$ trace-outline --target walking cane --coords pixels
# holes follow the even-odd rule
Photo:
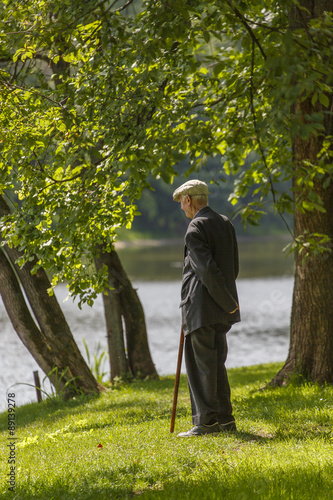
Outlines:
[[[179,346],[178,358],[176,375],[175,382],[174,391],[173,402],[172,413],[171,418],[170,433],[174,433],[174,428],[176,413],[177,402],[180,377],[181,368],[182,362],[183,351],[184,339],[184,335],[183,328],[182,326],[181,330]]]

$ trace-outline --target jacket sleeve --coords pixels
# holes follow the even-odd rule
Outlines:
[[[221,308],[228,313],[235,311],[238,306],[237,302],[232,296],[227,288],[226,283],[221,271],[218,267],[209,248],[206,238],[203,232],[198,229],[195,225],[192,225],[187,232],[184,240],[188,250],[188,256],[190,260],[190,264],[193,270],[200,281],[207,289],[210,295]]]
[[[234,268],[235,280],[238,276],[239,272],[239,261],[238,246],[236,237],[235,230],[232,224],[231,224],[233,240],[234,252]]]

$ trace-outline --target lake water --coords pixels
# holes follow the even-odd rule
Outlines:
[[[228,335],[229,350],[227,367],[236,367],[285,360],[287,355],[289,343],[289,326],[293,285],[292,270],[292,257],[286,259],[281,250],[285,244],[279,240],[264,239],[259,241],[240,241],[240,255],[241,269],[238,281],[238,288],[242,319],[240,323],[234,325]],[[133,282],[144,307],[151,353],[159,375],[174,374],[176,369],[180,329],[179,296],[180,292],[182,257],[182,244],[151,247],[129,247],[118,250],[123,264]],[[44,375],[15,332],[1,302],[0,307],[0,359],[1,363],[0,380],[0,412],[5,409],[6,391],[15,384],[25,383],[33,384],[33,371],[39,370],[41,381]],[[65,300],[67,295],[66,287],[62,285],[56,289],[56,294],[79,347],[85,357],[84,339],[91,354],[96,353],[99,345],[102,351],[106,346],[106,334],[102,301],[100,297],[92,307],[84,306],[81,311],[72,300]],[[25,385],[14,385],[17,406],[36,400],[35,390]],[[181,370],[185,372],[184,362]],[[104,368],[108,371],[108,362]]]

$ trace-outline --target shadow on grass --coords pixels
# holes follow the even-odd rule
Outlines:
[[[258,387],[267,380],[267,376],[273,376],[279,364],[248,367],[231,371],[231,384],[239,395],[235,397],[234,406],[238,429],[238,439],[246,441],[262,441],[274,439],[280,441],[294,437],[300,440],[321,436],[326,439],[332,439],[331,418],[331,408],[333,404],[332,388],[312,386],[305,387],[291,386],[280,388],[270,387],[263,391],[253,389],[253,384],[258,382]],[[16,421],[18,430],[32,423],[42,422],[44,427],[68,416],[72,417],[71,432],[80,432],[86,428],[80,426],[76,428],[75,421],[79,415],[86,411],[90,414],[97,414],[96,418],[87,418],[86,430],[126,425],[132,427],[147,422],[163,420],[168,427],[171,414],[174,383],[174,377],[169,376],[158,380],[140,381],[136,380],[128,384],[121,385],[100,396],[83,396],[67,401],[57,399],[23,406],[16,409]],[[177,412],[177,419],[190,416],[190,404],[186,376],[181,375]],[[0,417],[0,429],[6,431],[8,424],[8,415],[4,412]]]
[[[21,483],[15,490],[15,498],[22,500],[44,500],[48,499],[57,500],[88,500],[121,499],[125,500],[133,498],[132,488],[120,485],[116,486],[117,481],[120,475],[128,475],[131,471],[120,468],[117,472],[113,473],[94,474],[87,475],[83,480],[78,477],[76,486],[65,484],[66,477],[53,482],[52,486],[39,484],[31,490],[30,484],[25,485]],[[97,486],[104,481],[105,486]]]
[[[39,482],[32,486],[27,479],[22,479],[15,492],[15,498],[22,500],[43,500],[47,499],[58,500],[102,500],[117,499],[126,500],[136,498],[144,500],[154,499],[167,500],[250,500],[254,499],[265,500],[289,500],[293,499],[312,500],[316,498],[322,500],[331,498],[331,464],[322,464],[318,467],[310,467],[306,462],[301,466],[297,463],[286,463],[263,468],[259,471],[254,468],[250,460],[248,464],[235,468],[226,461],[217,468],[213,466],[204,468],[204,474],[199,460],[191,466],[191,470],[182,470],[182,463],[175,464],[172,475],[170,470],[162,470],[154,476],[139,463],[134,463],[124,466],[111,465],[112,470],[94,470],[84,476],[73,477],[69,476],[58,477],[51,485]]]
[[[234,434],[237,439],[238,440],[242,442],[248,443],[251,442],[258,442],[264,444],[268,442],[273,441],[276,437],[271,434],[263,432],[265,431],[258,430],[257,433],[248,432],[244,431],[238,431]]]
[[[209,472],[204,476],[193,481],[174,479],[166,482],[161,490],[147,489],[138,497],[143,500],[157,499],[162,500],[191,500],[195,499],[206,500],[290,500],[295,499],[310,500],[316,499],[325,500],[331,498],[331,468],[329,464],[319,469],[309,469],[305,464],[304,468],[292,466],[282,469],[267,469],[255,474],[252,468],[240,470],[226,475]]]
[[[74,399],[66,401],[59,398],[53,398],[49,400],[45,400],[41,403],[31,403],[15,408],[15,417],[17,428],[21,428],[39,420],[48,423],[62,418],[68,414],[74,415],[79,412],[84,405],[99,398],[99,394],[92,396],[79,396]],[[2,413],[0,416],[0,431],[3,431],[7,429],[7,422],[8,418],[6,413]]]
[[[16,408],[15,415],[17,428],[22,428],[40,420],[47,424],[48,422],[52,423],[69,415],[74,416],[84,411],[86,406],[90,405],[89,412],[110,412],[113,410],[126,410],[128,407],[128,412],[124,414],[126,419],[134,418],[132,423],[135,424],[135,413],[134,408],[141,408],[145,409],[146,419],[152,420],[157,417],[153,415],[149,416],[149,412],[155,409],[159,408],[158,414],[159,418],[167,417],[171,414],[171,410],[174,381],[174,377],[166,377],[159,380],[148,380],[146,381],[136,380],[130,383],[123,384],[108,391],[108,393],[86,396],[77,396],[74,398],[66,401],[59,397],[52,398],[45,400],[41,403],[31,403]],[[8,427],[8,417],[7,412],[0,413],[0,431],[6,431]],[[156,393],[156,402],[151,402],[148,396],[152,393]],[[130,392],[130,397],[123,401],[122,398],[124,392]],[[185,376],[182,376],[182,385],[186,386]],[[180,405],[178,410],[182,411]],[[119,394],[119,401],[116,400]],[[134,397],[137,392],[137,398]],[[99,405],[100,401],[103,406]]]
[[[18,427],[23,427],[42,419],[44,423],[53,422],[68,415],[74,416],[80,413],[85,406],[99,399],[103,402],[103,408],[98,404],[88,410],[98,412],[103,411],[107,412],[114,409],[125,410],[128,406],[127,418],[135,417],[133,409],[142,406],[145,410],[145,419],[153,420],[156,416],[157,409],[159,418],[170,418],[174,385],[174,376],[168,376],[157,380],[140,381],[136,380],[130,383],[121,385],[110,390],[109,394],[113,396],[112,401],[108,398],[108,394],[104,395],[78,396],[73,399],[65,401],[59,397],[44,400],[41,404],[31,403],[16,408],[16,418]],[[263,383],[267,380],[268,370],[267,365],[230,370],[230,376],[233,386],[243,386],[258,381]],[[185,415],[189,412],[181,402],[182,396],[189,400],[186,375],[181,375],[177,415]],[[139,400],[122,401],[122,390],[129,390],[132,396],[137,390]],[[7,430],[8,418],[6,411],[0,415],[0,431]],[[156,393],[156,397],[160,399],[160,403],[153,403],[149,400],[148,393]],[[278,368],[273,365],[269,365],[269,376],[274,374]],[[116,397],[119,390],[119,402]],[[155,414],[149,416],[150,411]]]
[[[238,415],[240,420],[251,420],[253,425],[261,423],[273,427],[276,439],[282,440],[294,437],[301,440],[319,436],[330,438],[332,437],[332,428],[331,428],[333,397],[332,388],[327,388],[314,385],[305,389],[299,386],[291,386],[280,388],[269,388],[263,391],[257,391],[250,393],[248,397],[242,399],[236,404]]]

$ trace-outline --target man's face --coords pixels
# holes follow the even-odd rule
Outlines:
[[[193,218],[192,211],[193,213],[192,201],[190,196],[186,195],[181,197],[181,208],[185,213],[185,214],[187,217],[192,219]]]

